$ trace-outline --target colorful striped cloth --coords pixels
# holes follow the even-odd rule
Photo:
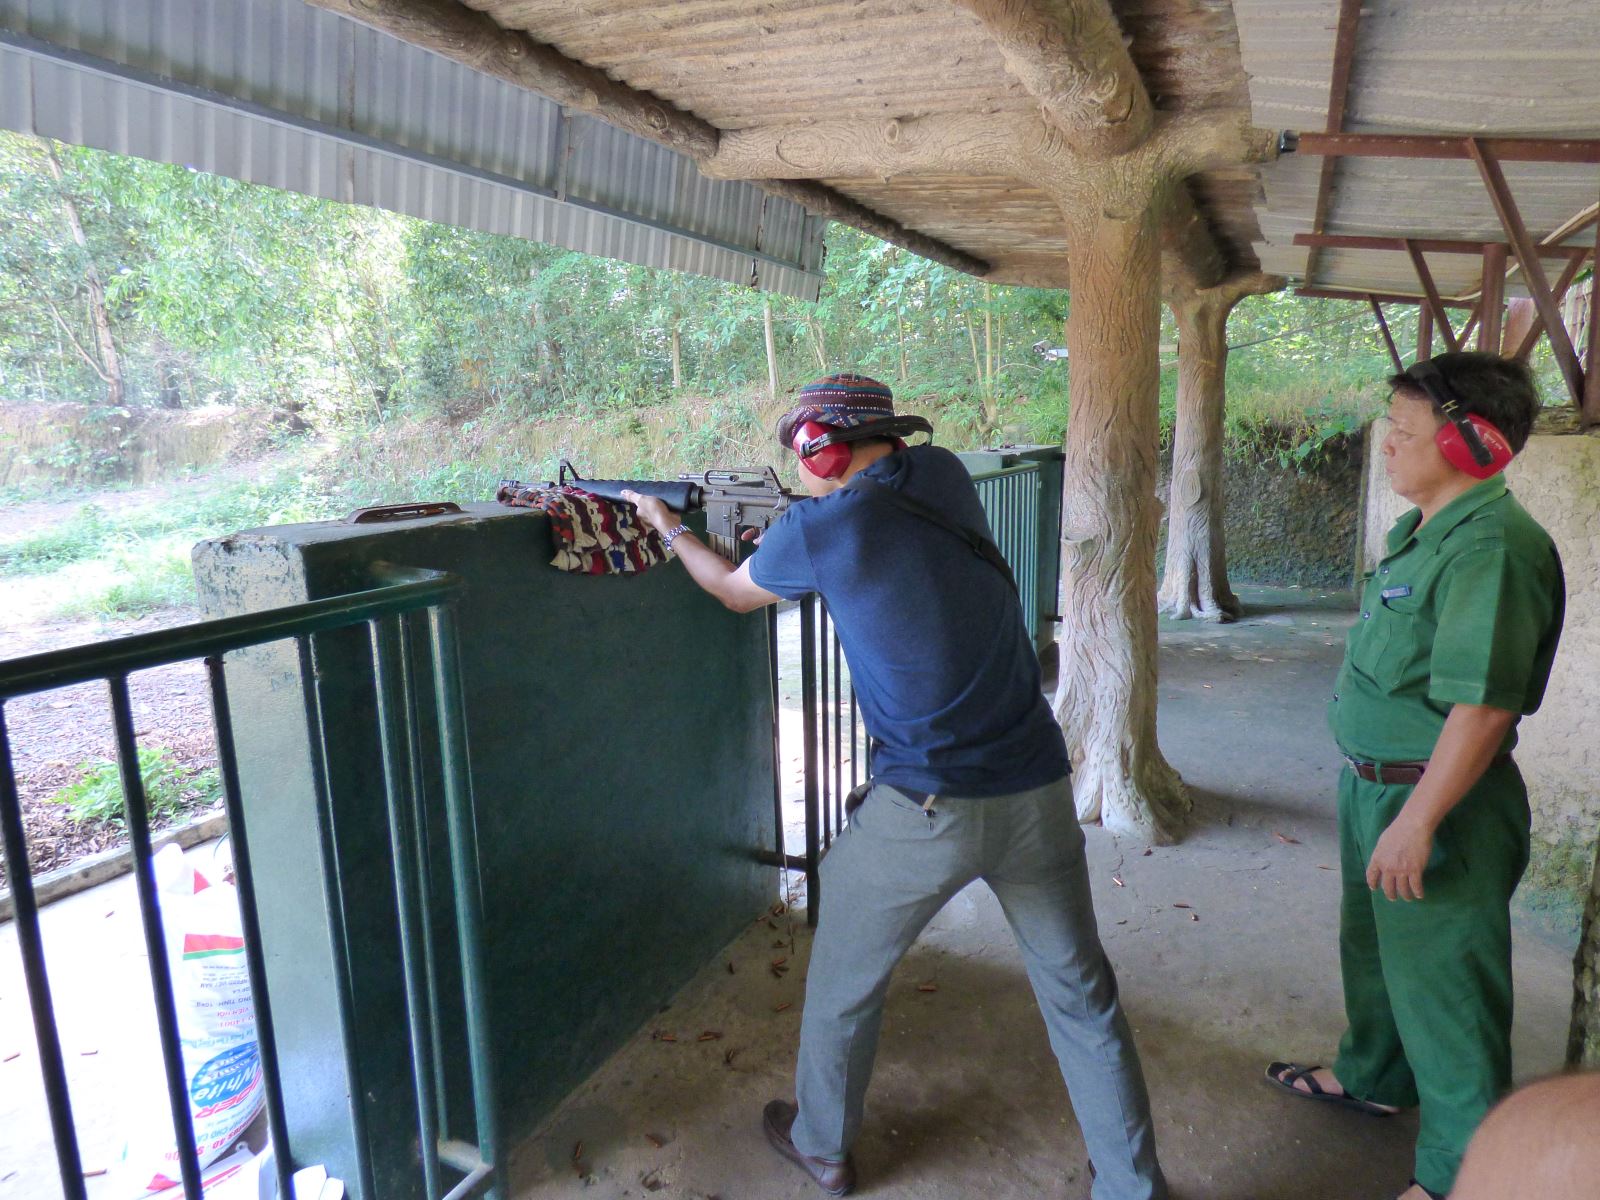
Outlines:
[[[666,560],[667,552],[658,532],[640,522],[633,506],[604,499],[572,486],[527,485],[515,480],[504,480],[497,489],[496,499],[504,505],[535,509],[546,514],[557,549],[551,565],[565,572],[592,575],[640,573]]]

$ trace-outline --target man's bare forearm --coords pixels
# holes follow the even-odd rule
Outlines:
[[[693,580],[703,589],[715,596],[722,599],[720,590],[737,568],[707,546],[692,533],[685,532],[677,535],[674,539],[672,552],[680,559]]]
[[[1422,779],[1415,787],[1400,815],[1433,831],[1475,785],[1498,753],[1507,733],[1517,718],[1517,713],[1489,706],[1456,704],[1448,715]]]

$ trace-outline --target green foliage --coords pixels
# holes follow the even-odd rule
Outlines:
[[[215,767],[196,771],[183,766],[167,749],[156,747],[142,747],[137,751],[148,816],[153,819],[190,807],[209,806],[221,799],[220,781]],[[52,799],[67,806],[71,816],[79,822],[107,822],[120,825],[124,820],[124,800],[119,768],[114,762],[101,761],[79,764],[80,780],[56,792]]]
[[[84,504],[69,519],[49,529],[0,546],[0,572],[15,575],[61,572],[61,599],[54,610],[59,616],[121,618],[196,602],[189,555],[194,542],[246,528],[324,519],[350,507],[314,474],[297,467],[259,479],[244,480],[174,505],[118,512],[104,504]]]
[[[840,225],[830,227],[824,287],[813,304],[690,275],[592,258],[570,251],[266,189],[174,167],[0,133],[0,337],[0,400],[104,400],[109,386],[90,320],[91,276],[102,280],[107,316],[125,366],[127,404],[228,403],[285,410],[340,436],[351,470],[323,485],[240,484],[179,521],[106,519],[106,529],[81,523],[58,541],[0,547],[0,565],[19,571],[93,558],[91,535],[124,549],[128,541],[327,516],[334,501],[358,504],[391,487],[440,496],[487,496],[510,455],[473,432],[533,420],[578,421],[608,460],[644,473],[660,455],[658,411],[694,401],[693,420],[678,414],[672,447],[699,462],[764,442],[754,402],[768,387],[764,326],[770,313],[780,402],[803,380],[834,369],[860,369],[890,382],[903,404],[935,417],[946,445],[1061,440],[1067,427],[1069,368],[1036,355],[1032,345],[1062,346],[1069,299],[1063,291],[991,286]],[[1369,308],[1357,303],[1304,301],[1286,292],[1244,300],[1230,319],[1228,438],[1232,452],[1308,468],[1378,408],[1389,363]],[[381,463],[380,432],[420,419],[450,423],[436,452]],[[116,460],[84,462],[85,450],[68,440],[39,459],[82,477],[104,476]],[[1174,323],[1164,314],[1161,419],[1169,437],[1175,412]],[[1397,343],[1415,343],[1415,309],[1390,314]],[[524,468],[552,473],[561,447],[546,446]],[[72,235],[69,211],[81,221],[83,245]],[[1554,368],[1536,356],[1543,380]]]
[[[114,535],[115,527],[101,507],[93,503],[84,505],[69,519],[38,533],[0,546],[0,568],[19,573],[34,573],[52,571],[68,564],[95,558],[105,552],[107,542]]]
[[[113,552],[97,563],[98,569],[91,582],[79,586],[56,606],[57,615],[72,617],[126,618],[143,615],[161,609],[194,604],[196,595],[188,554],[189,539],[179,537],[133,545]]]

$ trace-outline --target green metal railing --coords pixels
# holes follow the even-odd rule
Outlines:
[[[476,843],[453,599],[464,585],[443,572],[383,566],[375,573],[384,586],[338,597],[0,662],[0,832],[64,1200],[86,1200],[86,1190],[28,858],[4,705],[20,696],[98,680],[107,683],[131,851],[182,1183],[186,1200],[203,1198],[169,965],[151,859],[151,837],[128,686],[132,672],[200,658],[205,663],[254,1004],[268,1124],[280,1197],[291,1197],[294,1161],[268,986],[224,658],[237,649],[294,640],[315,778],[317,821],[346,1070],[357,1078],[354,1037],[358,1017],[352,995],[326,768],[323,694],[318,669],[317,635],[366,624],[370,632],[372,677],[376,692],[418,1126],[418,1172],[429,1200],[503,1195],[486,1001]],[[430,887],[423,848],[420,774],[424,751],[416,712],[426,690],[436,711],[454,911],[457,927],[477,1146],[440,1141],[443,1101],[436,954],[425,917]],[[364,1200],[377,1200],[360,1105],[355,1105],[357,1192]],[[418,662],[417,645],[426,646],[426,663]]]
[[[866,776],[867,739],[836,630],[826,608],[814,593],[799,601],[801,728],[806,839],[802,856],[777,855],[774,859],[805,871],[809,922],[815,925],[820,908],[820,859],[843,825],[845,796]],[[1053,637],[1054,605],[1045,608],[1045,594],[1053,594],[1056,575],[1049,571],[1059,540],[1059,508],[1047,505],[1046,486],[1059,486],[1059,471],[1051,472],[1039,461],[1027,461],[975,472],[972,477],[993,535],[1016,579],[1026,625],[1039,643]],[[774,667],[774,712],[780,696]],[[784,829],[780,818],[777,830],[781,845]]]
[[[1039,521],[1042,475],[1039,464],[1030,462],[973,475],[973,481],[998,546],[1013,571],[1023,608],[1025,624],[1030,633],[1037,635],[1040,624],[1040,536]]]

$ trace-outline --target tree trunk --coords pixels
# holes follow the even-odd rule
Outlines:
[[[58,197],[75,243],[83,254],[89,317],[99,358],[99,373],[107,385],[107,403],[119,407],[126,397],[125,379],[119,355],[112,332],[104,285],[97,268],[89,252],[87,240],[77,207],[65,186],[63,170],[53,144],[47,139],[40,139],[44,147],[50,172],[57,185]]]
[[[1073,284],[1068,326],[1070,414],[1065,446],[1062,538],[1064,587],[1060,677],[1055,703],[1075,768],[1074,787],[1080,821],[1099,819],[1109,828],[1160,843],[1175,840],[1190,804],[1178,774],[1165,762],[1156,740],[1157,631],[1155,601],[1155,553],[1158,522],[1159,253],[1156,210],[1148,186],[1126,181],[1064,205]]]
[[[675,319],[671,329],[670,339],[672,376],[672,386],[674,391],[681,390],[683,385],[681,355],[681,341],[679,324]]]
[[[828,369],[828,361],[825,338],[825,332],[821,322],[814,315],[808,319],[808,327],[811,333],[814,352],[816,356],[819,371],[826,373]]]
[[[778,394],[778,376],[775,352],[773,325],[770,297],[764,297],[763,302],[764,336],[765,351],[768,373],[768,401],[776,402]]]
[[[908,376],[908,364],[905,340],[905,323],[903,317],[903,310],[897,301],[896,313],[898,346],[898,381],[904,383]]]
[[[1240,603],[1228,585],[1224,539],[1222,463],[1227,348],[1226,321],[1234,302],[1213,288],[1178,299],[1172,306],[1179,332],[1177,405],[1168,512],[1165,570],[1157,601],[1159,611],[1178,619],[1196,618],[1226,623],[1239,615]]]
[[[1597,858],[1591,889],[1584,913],[1580,943],[1575,959],[1574,996],[1567,1059],[1567,1066],[1600,1067],[1600,857]]]

